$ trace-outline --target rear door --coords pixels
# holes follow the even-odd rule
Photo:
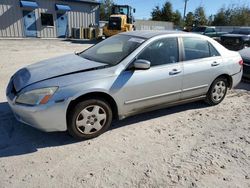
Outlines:
[[[192,37],[183,37],[184,59],[183,64],[184,73],[183,76],[183,90],[181,98],[184,99],[201,96],[206,94],[212,82],[219,74],[223,62],[222,58],[215,48],[206,40],[200,38]]]
[[[24,10],[23,13],[24,24],[25,36],[28,37],[36,37],[37,35],[36,21],[35,12],[33,11]]]

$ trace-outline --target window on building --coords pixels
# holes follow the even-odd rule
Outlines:
[[[42,26],[54,26],[53,15],[51,14],[45,13],[41,13],[41,20]]]

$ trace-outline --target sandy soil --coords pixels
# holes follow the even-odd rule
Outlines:
[[[211,108],[202,102],[198,102],[144,114],[129,118],[119,122],[114,122],[111,130],[97,138],[87,141],[77,142],[65,133],[44,133],[16,121],[13,116],[6,102],[5,95],[5,87],[11,75],[21,67],[43,59],[83,49],[90,45],[66,41],[50,40],[0,40],[0,167],[0,187],[172,187],[250,187],[250,83],[241,83],[238,88],[231,91],[220,105]]]

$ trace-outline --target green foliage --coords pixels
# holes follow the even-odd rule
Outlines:
[[[218,26],[250,26],[250,8],[246,6],[241,6],[234,7],[236,6],[232,6],[227,8],[222,8],[214,15],[214,19],[212,23],[213,25]]]
[[[159,6],[156,6],[151,13],[152,19],[153,20],[157,21],[161,21],[162,19],[162,14],[161,10]]]
[[[157,6],[151,11],[152,20],[159,21],[167,21],[172,22],[177,26],[182,26],[184,22],[184,25],[188,27],[193,27],[194,25],[198,26],[199,25],[204,25],[227,26],[250,26],[250,10],[249,6],[244,5],[242,6],[238,6],[232,5],[227,8],[223,7],[218,10],[218,11],[215,15],[211,15],[207,18],[206,15],[204,7],[200,6],[196,8],[194,12],[188,12],[184,21],[181,19],[181,13],[177,10],[174,12],[170,1],[166,1],[162,8],[158,6]]]
[[[204,8],[200,6],[201,7],[196,8],[194,13],[195,25],[197,26],[201,25],[205,25],[207,24],[207,20]]]
[[[171,2],[167,1],[166,1],[161,9],[159,6],[157,6],[152,10],[151,14],[152,20],[157,21],[164,21],[173,22],[175,26],[176,25],[178,26],[182,25],[182,19],[181,14],[177,9],[174,13],[173,10]]]
[[[165,5],[164,3],[161,13],[162,11],[162,19],[165,21],[169,21],[169,22],[173,21],[173,13],[172,4],[170,2],[166,1]]]
[[[101,0],[100,3],[101,3],[100,8],[100,20],[104,21],[108,21],[109,19],[109,17],[111,13],[111,9],[113,4],[114,4],[113,0]]]
[[[182,18],[181,13],[177,10],[173,13],[172,18],[172,20],[174,24],[175,25],[179,26],[182,25]]]
[[[192,12],[188,12],[188,14],[186,16],[185,22],[185,26],[192,27],[195,21],[194,14]]]

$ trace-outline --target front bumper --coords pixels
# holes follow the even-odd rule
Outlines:
[[[61,131],[66,131],[67,129],[66,116],[66,112],[65,108],[66,104],[65,102],[57,103],[52,103],[44,105],[36,106],[29,106],[17,104],[7,96],[7,99],[10,106],[17,120],[21,122],[29,125],[33,127],[46,132]]]

